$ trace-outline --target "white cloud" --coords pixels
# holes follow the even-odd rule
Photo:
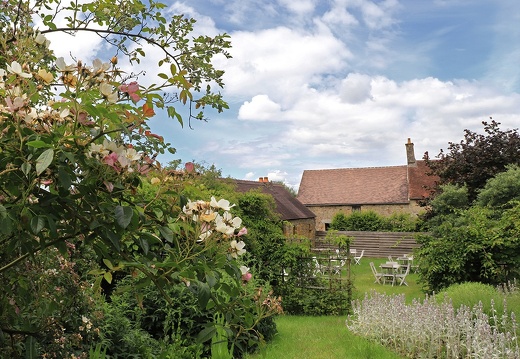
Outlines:
[[[350,103],[359,103],[371,98],[371,80],[370,76],[366,75],[352,73],[347,76],[341,83],[340,91],[339,92],[341,100]]]
[[[300,16],[307,14],[312,13],[315,7],[314,1],[310,0],[301,0],[297,1],[291,0],[278,0],[280,4],[288,9],[288,10],[297,15]]]
[[[345,45],[329,33],[303,33],[284,27],[280,27],[255,33],[247,32],[232,33],[233,45],[231,52],[233,59],[217,64],[225,69],[226,94],[248,98],[269,91],[269,97],[278,102],[288,102],[293,101],[299,97],[299,89],[311,82],[315,82],[325,74],[338,71],[345,67],[345,62],[351,55]]]
[[[281,110],[281,106],[273,101],[266,95],[257,95],[252,98],[251,102],[247,101],[240,107],[239,111],[238,118],[242,120],[251,120],[255,121],[264,120],[281,120],[280,115]]]

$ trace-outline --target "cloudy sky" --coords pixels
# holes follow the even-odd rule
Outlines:
[[[316,169],[399,165],[406,164],[405,145],[408,137],[414,142],[416,157],[420,159],[426,150],[435,155],[450,142],[460,142],[466,129],[482,132],[482,123],[492,116],[504,129],[520,127],[520,2],[516,0],[197,0],[177,2],[165,1],[172,13],[182,13],[197,19],[196,31],[207,34],[228,33],[232,40],[231,59],[216,58],[216,65],[225,70],[223,94],[231,109],[221,114],[211,114],[209,123],[194,122],[192,130],[162,116],[153,120],[152,129],[167,139],[177,150],[176,154],[160,158],[164,162],[176,159],[214,164],[228,177],[256,180],[263,175],[297,188],[304,170]]]

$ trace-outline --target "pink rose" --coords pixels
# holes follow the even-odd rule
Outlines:
[[[252,278],[252,274],[249,272],[246,273],[242,275],[242,280],[246,282],[250,281]]]

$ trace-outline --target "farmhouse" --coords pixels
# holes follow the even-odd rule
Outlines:
[[[315,214],[294,197],[282,184],[270,182],[268,177],[260,177],[259,181],[233,180],[236,185],[237,191],[245,193],[251,190],[258,190],[265,194],[269,194],[274,198],[276,205],[276,210],[280,217],[284,222],[284,233],[288,238],[293,237],[305,237],[314,240],[316,224],[315,221]]]
[[[366,211],[371,210],[382,215],[388,216],[394,213],[407,213],[416,215],[425,210],[418,202],[429,195],[429,188],[434,186],[437,177],[426,175],[429,169],[424,161],[415,159],[413,143],[409,139],[406,144],[407,164],[400,166],[314,170],[304,170],[297,198],[302,203],[316,214],[316,230],[321,231],[326,230],[334,215],[340,211],[346,214],[356,211]]]

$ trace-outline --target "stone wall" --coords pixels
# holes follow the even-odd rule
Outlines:
[[[302,219],[296,220],[286,221],[284,225],[284,235],[289,238],[306,238],[314,240],[316,235],[316,223],[314,218],[309,219]]]
[[[410,204],[393,204],[371,205],[360,205],[358,208],[362,211],[373,211],[383,216],[389,216],[395,213],[405,213],[415,215],[424,212],[424,207],[420,207],[416,201],[410,201]],[[307,206],[316,216],[316,231],[326,231],[326,224],[331,223],[332,219],[337,212],[342,212],[346,215],[352,214],[352,206],[337,205],[339,206],[329,205],[331,206]]]

